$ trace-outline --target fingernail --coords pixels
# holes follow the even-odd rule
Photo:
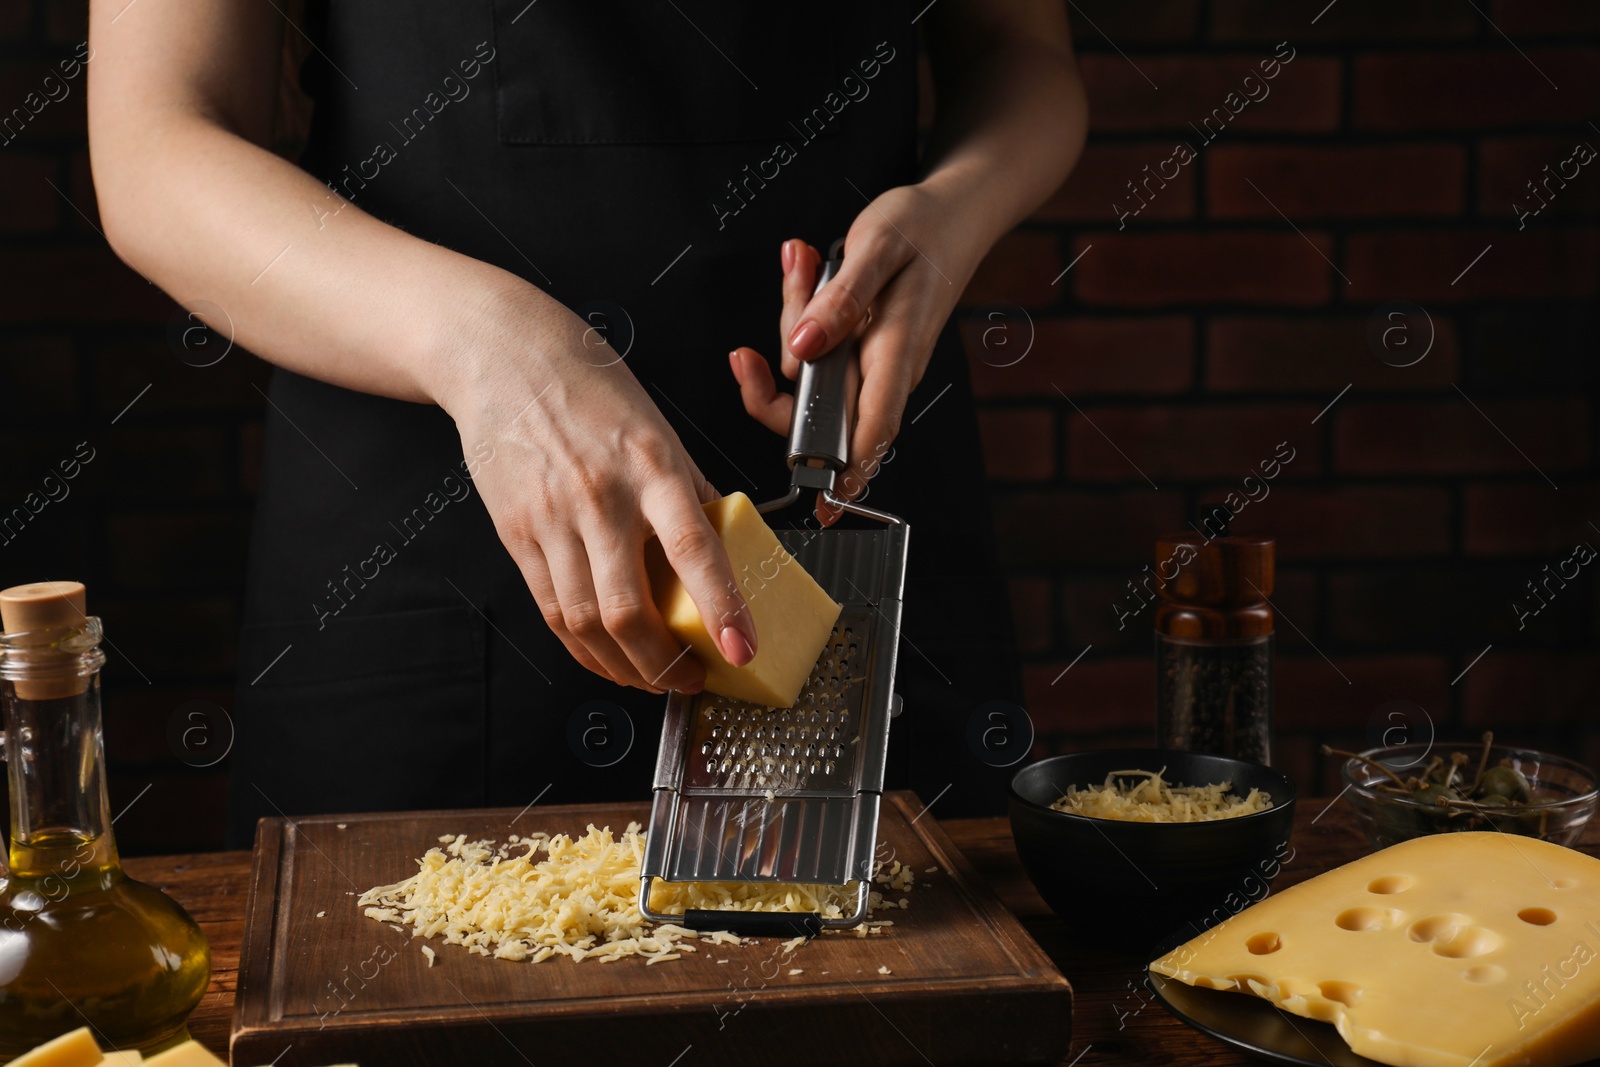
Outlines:
[[[732,626],[727,626],[720,631],[720,642],[725,659],[734,666],[744,666],[754,658],[755,652],[751,644],[744,634]]]
[[[780,255],[783,273],[786,274],[792,270],[795,256],[794,242],[790,240],[782,242]]]
[[[739,374],[739,362],[737,350],[729,352],[730,367],[737,380]]]
[[[806,320],[792,332],[789,342],[790,350],[798,358],[805,359],[820,353],[826,343],[826,334],[814,321]]]

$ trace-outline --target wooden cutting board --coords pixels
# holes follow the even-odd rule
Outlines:
[[[648,822],[645,804],[332,816],[262,820],[256,841],[231,1043],[234,1067],[301,1067],[356,1061],[366,1067],[457,1064],[554,1067],[619,1063],[682,1067],[744,1062],[769,1067],[839,1063],[889,1065],[1055,1063],[1070,1044],[1072,990],[1063,976],[975,873],[913,793],[887,794],[881,815],[879,856],[891,854],[917,872],[908,908],[882,915],[896,924],[873,938],[826,934],[781,957],[781,938],[744,946],[712,946],[651,967],[637,957],[606,964],[555,957],[539,965],[484,957],[365,918],[355,903],[359,892],[415,874],[417,861],[445,833],[503,840],[511,833],[582,833],[589,823],[620,831],[631,821]],[[439,954],[431,969],[419,948],[425,943]]]

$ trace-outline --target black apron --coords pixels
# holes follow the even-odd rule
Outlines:
[[[411,0],[333,0],[309,11],[305,28],[318,47],[301,76],[317,107],[303,166],[377,218],[525,277],[605,331],[715,487],[765,501],[787,489],[782,440],[745,415],[725,355],[740,343],[777,353],[781,240],[800,236],[822,249],[881,191],[915,180],[916,44],[908,5],[808,4],[790,11],[722,0],[537,0],[440,4]],[[252,534],[231,773],[230,840],[247,845],[259,816],[648,798],[665,698],[615,686],[580,668],[546,627],[469,478],[482,462],[439,408],[368,396],[277,369],[270,390],[262,480]],[[889,782],[939,799],[935,815],[1000,811],[1007,772],[988,767],[968,744],[968,722],[982,703],[1019,695],[1010,617],[994,554],[969,382],[960,341],[948,326],[908,410],[907,424],[871,489],[871,504],[906,516],[912,532],[898,683],[907,709],[893,729]]]

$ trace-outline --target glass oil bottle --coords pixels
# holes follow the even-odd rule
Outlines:
[[[210,949],[197,925],[180,905],[159,891],[124,876],[111,830],[105,781],[100,707],[101,621],[86,614],[82,584],[47,581],[0,591],[5,634],[0,635],[0,706],[10,803],[9,870],[0,865],[0,1063],[60,1034],[87,1025],[104,1049],[151,1049],[185,1035],[185,1019],[204,994],[210,975]]]

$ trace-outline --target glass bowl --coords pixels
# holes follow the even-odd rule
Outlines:
[[[1533,788],[1530,802],[1497,806],[1459,802],[1446,806],[1388,792],[1381,786],[1394,786],[1389,776],[1357,759],[1346,759],[1341,773],[1366,838],[1377,849],[1409,839],[1436,833],[1464,831],[1496,831],[1532,837],[1568,846],[1577,840],[1600,801],[1595,771],[1578,763],[1552,754],[1495,744],[1489,750],[1488,768],[1504,764],[1520,772]],[[1473,757],[1462,772],[1475,778],[1482,746],[1464,743],[1454,746],[1415,744],[1370,749],[1360,755],[1386,767],[1402,779],[1421,776],[1433,757],[1461,750]]]

